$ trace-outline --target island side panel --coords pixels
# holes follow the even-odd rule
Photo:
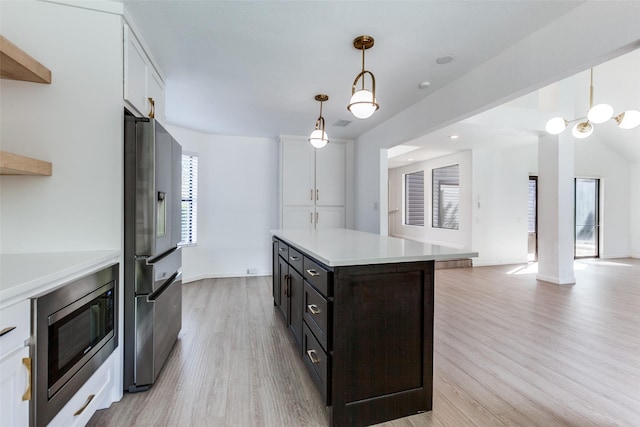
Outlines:
[[[364,426],[414,414],[432,409],[434,274],[434,261],[340,267],[334,267],[334,335],[332,401],[332,426]]]

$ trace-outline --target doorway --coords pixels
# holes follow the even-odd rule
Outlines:
[[[575,178],[575,234],[574,238],[575,242],[575,258],[599,258],[599,200],[600,184],[599,179],[589,178]]]

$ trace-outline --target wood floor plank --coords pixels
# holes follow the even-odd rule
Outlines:
[[[576,285],[560,286],[537,281],[530,266],[503,266],[449,269],[436,271],[434,342],[434,394],[432,411],[379,424],[384,427],[475,426],[640,426],[640,259],[613,260],[585,260],[576,263]],[[271,279],[265,276],[197,281],[183,286],[183,330],[157,382],[148,392],[128,394],[108,409],[99,411],[90,419],[89,426],[278,426],[328,426],[329,414],[308,375],[271,296]]]

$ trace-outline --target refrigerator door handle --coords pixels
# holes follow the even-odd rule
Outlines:
[[[162,293],[177,280],[181,280],[181,275],[183,274],[179,271],[177,272],[176,272],[165,282],[153,293],[148,296],[148,301],[154,301],[161,296]]]

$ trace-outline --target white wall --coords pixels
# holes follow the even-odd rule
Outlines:
[[[630,167],[628,160],[609,148],[605,144],[598,140],[595,132],[589,139],[575,143],[575,176],[583,178],[600,178],[600,201],[601,205],[600,220],[601,228],[600,257],[605,258],[627,257],[631,255],[630,238],[630,215],[631,211],[630,198],[631,194]],[[636,210],[635,218],[640,217],[640,210]]]
[[[391,227],[394,236],[468,250],[476,250],[472,245],[472,210],[471,206],[472,192],[472,159],[471,152],[464,152],[427,161],[414,163],[408,166],[391,169],[389,173],[389,182],[393,187],[394,200],[389,203],[390,210],[401,209],[398,213],[391,214]],[[431,218],[432,170],[437,168],[459,164],[460,182],[460,191],[459,230],[453,230],[433,228]],[[403,198],[403,176],[408,173],[416,172],[424,170],[425,190],[425,226],[410,226],[404,224],[402,212]]]
[[[640,258],[640,176],[640,163],[631,165],[630,172],[630,250],[631,256],[635,258]]]
[[[640,27],[637,23],[637,17],[640,13],[640,3],[628,2],[616,3],[614,8],[612,2],[585,2],[574,9],[457,80],[452,84],[430,95],[422,101],[377,126],[356,140],[355,191],[355,229],[377,233],[380,229],[380,216],[371,206],[387,192],[380,188],[379,150],[400,144],[506,102],[574,74],[596,64],[638,47],[640,40]],[[575,46],[589,46],[589,49],[575,49]],[[581,21],[586,25],[574,25]]]
[[[100,249],[117,249],[121,248],[122,208],[122,34],[121,16],[43,2],[2,2],[0,3],[1,29],[4,36],[50,69],[52,73],[52,85],[0,79],[1,101],[1,149],[7,151],[52,162],[54,171],[52,177],[0,176],[0,250],[5,253],[55,252]]]
[[[504,150],[477,150],[468,155],[468,160],[460,154],[389,170],[389,181],[392,188],[389,209],[402,209],[402,174],[457,163],[461,163],[461,178],[468,165],[471,183],[471,190],[465,203],[471,206],[468,232],[447,230],[435,230],[428,227],[415,227],[402,225],[402,211],[392,215],[391,234],[402,237],[479,251],[479,256],[473,260],[475,266],[520,263],[527,262],[527,225],[528,179],[530,175],[538,175],[538,156],[537,143]],[[640,213],[640,165],[629,166],[625,159],[600,141],[594,136],[575,145],[575,176],[601,179],[602,230],[600,254],[602,258],[623,257],[640,253],[640,228],[635,220]],[[425,171],[425,182],[430,174]]]
[[[198,241],[196,246],[183,248],[183,274],[185,282],[206,278],[247,276],[247,269],[257,269],[258,276],[271,274],[271,229],[277,228],[277,207],[278,147],[276,139],[211,135],[167,124],[167,129],[182,146],[184,151],[198,154]]]
[[[479,252],[479,257],[473,260],[474,265],[485,265],[527,262],[527,211],[529,174],[537,171],[537,144],[530,144],[516,149],[500,150],[478,150],[473,153],[473,192],[472,196],[473,212],[473,233],[472,244],[473,250]]]

